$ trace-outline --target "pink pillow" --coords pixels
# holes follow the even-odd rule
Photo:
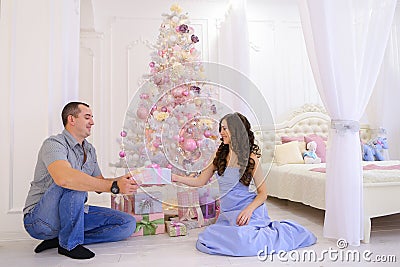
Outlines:
[[[304,140],[306,143],[306,144],[312,141],[315,141],[317,145],[316,153],[319,158],[320,156],[322,164],[323,163],[326,162],[326,145],[324,141],[324,138],[316,134],[310,134],[312,135],[304,136]]]
[[[282,144],[284,144],[289,142],[296,141],[303,142],[304,140],[304,136],[281,136],[281,140]]]

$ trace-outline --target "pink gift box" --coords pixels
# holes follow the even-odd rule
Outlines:
[[[154,185],[171,184],[171,170],[167,168],[153,167],[149,167],[147,168],[143,168],[131,169],[129,170],[133,176],[134,179],[139,183],[143,185]]]
[[[185,217],[187,217],[187,219],[196,218],[197,218],[198,214],[197,213],[199,205],[199,195],[197,190],[195,189],[190,189],[185,191],[179,192],[177,193],[178,203],[178,215],[181,219]]]
[[[131,213],[133,210],[133,197],[130,195],[111,195],[111,208],[117,210],[123,211],[129,213]]]
[[[159,234],[165,233],[164,214],[165,213],[154,213],[152,214],[145,214],[141,215],[133,214],[131,215],[134,216],[136,220],[136,229],[133,235],[132,236],[154,235]]]

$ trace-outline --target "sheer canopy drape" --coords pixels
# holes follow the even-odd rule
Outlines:
[[[400,98],[400,22],[400,12],[399,5],[398,3],[394,18],[382,65],[374,90],[366,110],[366,115],[370,126],[375,129],[372,133],[380,136],[383,132],[378,129],[384,128],[388,139],[389,149],[383,151],[383,153],[385,160],[392,159],[400,159],[400,151],[397,149],[390,149],[400,147],[400,141],[398,137],[400,132],[400,120],[393,120],[393,114],[400,114],[400,105],[397,103]]]
[[[377,78],[387,42],[397,0],[299,0],[300,15],[308,54],[317,87],[323,102],[332,120],[332,125],[329,135],[329,149],[327,150],[326,207],[324,227],[324,236],[330,238],[344,238],[351,245],[358,246],[363,235],[363,201],[361,155],[358,123],[364,112]]]
[[[224,19],[220,24],[219,35],[219,63],[230,67],[247,76],[249,75],[250,69],[250,54],[249,37],[246,10],[246,0],[230,0]],[[232,103],[225,103],[230,106],[236,111],[238,111],[248,115],[248,108],[246,103],[238,97],[234,97],[226,92],[221,92],[221,99],[232,99]],[[245,84],[241,85],[237,84],[237,94],[245,98],[249,98],[249,91]],[[240,78],[237,83],[241,83]],[[232,77],[234,80],[236,77]]]

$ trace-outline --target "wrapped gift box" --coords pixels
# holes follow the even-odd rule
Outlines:
[[[117,195],[111,195],[111,208],[129,213],[131,213],[133,210],[133,196],[129,195],[125,195],[119,194]]]
[[[186,227],[187,231],[193,229],[201,227],[210,225],[215,223],[216,222],[216,218],[204,219],[203,220],[202,225],[199,226],[199,222],[195,219],[189,220],[184,220],[182,221],[178,219],[180,218],[171,218],[171,221],[179,222],[183,223]]]
[[[135,214],[131,214],[135,217],[136,221],[136,229],[133,235],[132,236],[154,235],[159,234],[165,233],[164,217],[164,213],[160,212],[162,213],[145,214],[141,215]]]
[[[140,184],[145,185],[156,185],[171,184],[171,170],[167,168],[161,168],[157,166],[152,167],[131,169],[129,171],[132,175],[135,180]]]
[[[179,218],[184,219],[188,219],[197,218],[200,204],[199,203],[199,195],[197,190],[195,189],[187,189],[189,190],[182,191],[177,193],[178,203],[178,214]]]
[[[158,213],[163,212],[162,205],[162,193],[159,191],[154,191],[152,192],[141,192],[133,194],[132,199],[133,197],[133,213],[136,214],[143,214]]]
[[[215,202],[216,201],[212,200],[213,201],[206,204],[201,205],[201,210],[204,218],[207,219],[216,217],[216,211]]]
[[[175,221],[167,221],[165,223],[168,235],[172,237],[180,236],[184,236],[187,234],[187,230],[186,225],[181,222]]]

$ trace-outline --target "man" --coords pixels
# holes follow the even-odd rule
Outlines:
[[[48,138],[43,143],[39,152],[33,180],[27,197],[24,209],[24,225],[27,232],[34,238],[44,240],[35,249],[36,253],[53,248],[58,248],[58,253],[75,259],[89,259],[96,255],[82,244],[116,241],[127,238],[134,232],[136,225],[134,217],[126,213],[103,207],[85,206],[88,191],[130,194],[135,192],[138,186],[129,173],[114,179],[104,179],[98,166],[95,148],[85,139],[91,134],[91,128],[94,124],[92,112],[87,104],[79,102],[70,102],[64,107],[61,116],[65,128],[62,133]]]

